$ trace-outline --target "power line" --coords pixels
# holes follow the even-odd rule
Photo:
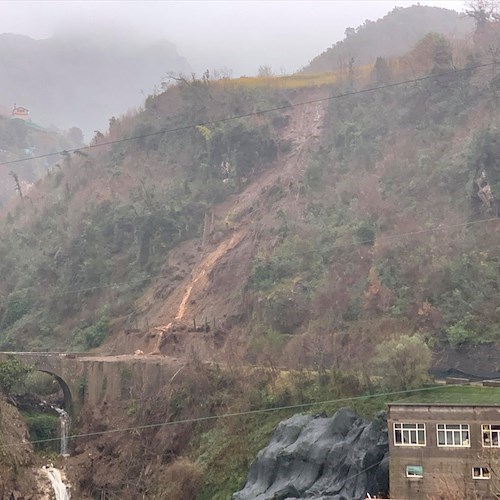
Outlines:
[[[441,224],[437,226],[420,230],[384,235],[380,235],[377,237],[356,242],[333,245],[329,248],[332,250],[344,248],[349,248],[374,243],[379,239],[387,238],[392,239],[402,238],[454,228],[466,227],[483,223],[494,222],[500,222],[500,218],[494,216],[493,218],[483,219],[468,222],[452,224]],[[160,274],[153,274],[139,279],[125,282],[109,284],[97,285],[88,287],[65,290],[59,293],[50,294],[50,297],[55,297],[109,288],[118,288],[130,285],[139,284],[155,278],[167,278],[172,275]],[[254,259],[237,259],[236,261],[220,264],[213,267],[218,268],[225,268],[239,265],[245,262],[250,262]],[[312,250],[299,252],[291,252],[287,255],[293,256],[308,255],[323,252],[317,248]],[[11,303],[17,303],[16,299],[8,302]],[[6,301],[0,301],[1,303]]]
[[[496,62],[491,62],[466,67],[459,69],[455,69],[445,72],[425,76],[369,88],[356,91],[352,91],[332,96],[293,103],[257,111],[227,117],[215,120],[211,120],[158,131],[131,137],[108,141],[77,148],[62,150],[56,152],[21,158],[4,162],[0,162],[0,166],[13,164],[21,162],[78,152],[83,152],[92,149],[160,135],[188,130],[200,126],[214,125],[238,119],[261,115],[272,112],[279,111],[305,105],[334,100],[389,88],[392,88],[412,83],[417,83],[428,80],[447,76],[456,75],[461,73],[489,67],[499,64]]]
[[[297,410],[303,408],[308,408],[319,405],[326,405],[391,396],[407,394],[428,391],[436,389],[449,388],[447,385],[440,384],[423,388],[398,391],[387,392],[343,398],[307,403],[270,408],[263,408],[252,410],[200,417],[191,418],[172,421],[166,421],[153,424],[149,424],[120,428],[116,428],[93,432],[70,435],[67,439],[74,439],[92,437],[130,431],[151,429],[174,425],[189,424],[238,417],[269,413],[278,411],[293,410]],[[16,447],[57,441],[61,438],[47,438],[38,440],[26,441],[22,443],[0,444],[0,448],[5,448]],[[466,384],[457,384],[452,387],[458,387],[463,386]]]
[[[114,144],[187,129],[202,125],[214,124],[236,119],[253,116],[274,111],[325,101],[332,100],[378,90],[427,80],[448,75],[454,75],[463,72],[491,66],[497,64],[493,62],[491,63],[485,63],[454,70],[434,75],[428,75],[421,77],[384,85],[323,98],[315,99],[298,103],[285,105],[256,112],[249,113],[207,122],[202,122],[177,128],[164,130],[147,134],[107,142],[82,148],[78,148],[51,153],[34,157],[28,157],[1,163],[0,166],[18,162],[61,154],[66,154],[91,148]],[[156,277],[168,277],[156,274],[147,276],[133,281],[110,284],[104,284],[87,287],[66,290],[57,294],[52,294],[51,297],[84,292],[92,291],[109,288],[116,288],[129,285],[133,285],[142,283]],[[445,229],[449,227],[455,227],[466,226],[482,222],[489,222],[499,219],[494,218],[452,225],[440,225],[439,227],[392,235],[384,235],[383,237],[392,239],[401,236],[408,236]],[[375,242],[375,239],[369,239],[358,242],[339,245],[332,245],[332,249],[347,247],[351,247]],[[220,267],[228,267],[234,265],[238,265],[240,261],[236,262],[219,264]],[[308,252],[300,252],[304,254],[319,252],[319,250],[312,250]],[[19,301],[14,300],[9,303],[15,303]]]
[[[452,228],[461,228],[484,223],[495,222],[500,222],[500,218],[494,216],[493,218],[483,219],[468,222],[451,224],[441,224],[434,227],[418,230],[400,233],[395,233],[386,235],[382,234],[374,238],[355,242],[333,245],[328,248],[331,250],[349,248],[374,243],[379,239],[386,238],[392,240],[400,238],[401,239],[411,236],[445,230]],[[55,297],[107,289],[119,289],[126,286],[133,285],[137,285],[153,279],[168,278],[172,276],[158,273],[149,275],[135,280],[118,283],[112,283],[79,288],[69,289],[60,292],[56,292],[49,295],[45,294],[44,297]],[[243,263],[253,261],[253,259],[238,259],[231,262],[222,263],[214,265],[214,269],[227,268],[234,266],[239,266]],[[318,248],[313,250],[298,252],[291,252],[287,255],[294,256],[307,255],[324,252]],[[0,304],[8,303],[13,304],[20,302],[24,302],[26,299],[6,299],[0,300]]]

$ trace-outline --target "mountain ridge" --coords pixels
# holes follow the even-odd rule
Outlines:
[[[90,40],[77,35],[37,40],[24,35],[0,34],[0,49],[2,53],[0,67],[3,77],[2,101],[16,103],[30,109],[33,119],[44,125],[54,124],[64,130],[76,125],[84,131],[89,142],[95,129],[106,130],[108,119],[125,113],[129,108],[140,105],[144,97],[140,92],[149,93],[169,71],[178,72],[190,71],[186,60],[177,54],[175,47],[171,42],[165,41],[135,43],[127,41],[125,35],[100,33]],[[135,71],[138,66],[142,71]]]
[[[383,17],[375,21],[368,20],[362,25],[356,28],[347,28],[345,38],[336,43],[317,56],[300,71],[311,73],[329,71],[348,66],[351,58],[355,65],[373,64],[377,57],[391,58],[401,56],[412,49],[415,44],[429,32],[436,32],[452,39],[459,39],[472,34],[474,27],[472,20],[466,16],[445,8],[416,5],[408,7],[396,7]]]

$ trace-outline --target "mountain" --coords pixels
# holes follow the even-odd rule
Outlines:
[[[451,10],[445,8],[414,5],[406,8],[396,7],[384,17],[375,21],[368,20],[356,29],[352,28],[346,28],[346,37],[313,59],[302,71],[313,73],[318,73],[326,71],[334,71],[342,67],[347,67],[352,58],[355,65],[373,64],[377,57],[393,57],[400,56],[411,50],[418,40],[430,32],[434,32],[445,35],[451,39],[461,39],[466,35],[471,34],[474,28],[473,23],[470,18]]]
[[[169,71],[176,72],[190,71],[186,60],[178,55],[174,45],[167,41],[143,42],[128,39],[126,34],[111,35],[97,31],[87,38],[67,34],[37,41],[26,36],[10,34],[0,34],[0,72],[2,76],[2,85],[0,91],[0,101],[6,104],[15,104],[28,108],[34,121],[42,125],[55,125],[63,130],[75,126],[83,130],[88,141],[92,138],[94,130],[107,131],[109,118],[123,114],[129,109],[140,105],[144,99]]]
[[[490,342],[497,339],[495,253],[490,244],[496,225],[469,224],[496,213],[496,137],[491,104],[496,76],[484,68],[436,78],[432,76],[453,69],[452,46],[440,35],[429,35],[407,56],[424,63],[411,65],[429,80],[330,101],[329,96],[345,84],[363,89],[380,76],[377,67],[358,80],[315,87],[305,75],[303,84],[295,77],[251,82],[202,79],[179,82],[160,95],[148,97],[143,112],[113,121],[108,134],[95,139],[92,148],[66,157],[29,196],[31,201],[9,209],[1,236],[2,267],[1,344],[3,349],[88,349],[105,342],[107,352],[189,350],[192,323],[224,332],[224,339],[207,338],[207,350],[217,357],[217,345],[236,342],[244,355],[257,359],[263,354],[252,348],[252,342],[289,344],[283,355],[300,357],[299,340],[325,332],[344,332],[375,328],[380,322],[408,332],[422,331],[444,343]],[[407,65],[388,66],[386,78],[408,80],[413,75]],[[228,121],[224,118],[284,106],[283,110]],[[172,329],[188,332],[176,345],[168,345]],[[468,229],[433,232],[425,229],[450,225]],[[422,232],[416,241],[401,234]]]
[[[0,226],[0,350],[93,351],[101,356],[134,353],[174,356],[186,365],[174,382],[152,398],[128,391],[129,372],[124,369],[120,384],[129,400],[93,408],[80,418],[83,441],[79,440],[70,474],[81,499],[106,490],[121,498],[227,498],[240,489],[252,457],[265,444],[277,423],[303,404],[313,413],[335,407],[324,402],[378,393],[386,396],[349,402],[368,417],[398,391],[422,387],[428,380],[429,365],[439,368],[446,357],[458,371],[465,356],[469,367],[480,362],[482,373],[498,373],[500,270],[498,249],[500,193],[499,70],[490,53],[499,25],[493,21],[490,32],[458,44],[437,33],[426,34],[407,54],[337,73],[214,80],[207,74],[200,79],[182,79],[146,99],[143,109],[111,121],[108,132],[96,136],[89,147],[65,155],[25,196],[2,208]],[[94,436],[95,429],[127,429],[142,425],[142,431]]]

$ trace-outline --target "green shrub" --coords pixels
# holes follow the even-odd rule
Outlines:
[[[109,329],[109,313],[106,306],[99,317],[94,323],[89,325],[84,323],[80,327],[73,330],[71,348],[80,351],[95,348],[102,344],[108,333]]]
[[[396,339],[390,340],[383,342],[377,346],[376,356],[373,361],[374,368],[378,374],[382,377],[383,385],[386,389],[393,390],[406,390],[421,387],[428,379],[428,371],[430,367],[432,354],[430,350],[421,337],[417,335],[411,336],[407,335],[403,335]]]
[[[30,413],[25,415],[25,419],[29,429],[30,437],[30,441],[42,441],[56,438],[58,430],[59,420],[58,416],[39,413]],[[35,443],[35,448],[39,450],[57,450],[59,445],[58,440],[54,440],[42,443]]]
[[[32,307],[32,301],[28,294],[27,290],[16,292],[10,294],[7,300],[7,306],[2,319],[2,324],[3,328],[7,328],[23,317],[25,315],[29,313]]]
[[[36,371],[30,371],[27,375],[22,386],[24,391],[28,393],[33,393],[44,396],[52,394],[59,391],[60,386],[53,376],[47,373]]]
[[[474,343],[479,339],[476,332],[474,328],[474,318],[470,313],[466,313],[463,318],[446,329],[446,334],[450,345],[454,348],[458,347],[463,344],[468,343]]]
[[[32,370],[32,368],[22,365],[17,359],[12,356],[7,359],[6,361],[0,362],[0,389],[7,394],[10,393],[14,386],[23,384],[27,376]]]
[[[102,344],[108,333],[109,325],[109,318],[106,316],[102,316],[93,326],[87,327],[84,331],[84,336],[86,348],[89,349],[95,348]]]

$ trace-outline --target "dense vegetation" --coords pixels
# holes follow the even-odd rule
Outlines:
[[[236,93],[206,81],[196,80],[173,88],[161,96],[148,98],[144,112],[133,118],[110,121],[109,138],[147,136],[142,139],[118,144],[113,147],[65,156],[61,169],[56,167],[49,171],[43,184],[28,202],[24,199],[6,216],[0,242],[3,301],[0,305],[1,349],[63,349],[84,350],[96,347],[105,339],[110,317],[129,313],[133,301],[161,268],[169,251],[182,241],[200,236],[206,208],[239,190],[275,159],[277,151],[276,141],[271,137],[272,120],[239,119],[188,129],[181,133],[157,134],[158,130],[183,127],[197,120],[209,120],[217,110],[220,117],[288,102],[271,90],[263,93],[249,91]],[[178,105],[180,100],[182,108],[176,114],[168,109]],[[99,133],[94,140],[94,145],[105,139]],[[45,197],[44,203],[35,198],[40,195]],[[119,282],[119,290],[112,285]]]
[[[473,24],[471,20],[453,11],[445,8],[415,5],[406,8],[396,7],[384,17],[376,21],[366,20],[364,24],[355,29],[347,28],[345,33],[346,37],[312,60],[303,71],[317,73],[327,71],[335,71],[342,68],[347,68],[351,60],[356,65],[373,64],[377,57],[388,57],[401,56],[412,49],[418,40],[430,32],[435,32],[451,37],[460,38],[473,31]]]
[[[361,81],[354,72],[321,92],[330,97],[316,131],[299,128],[311,115],[291,103],[318,99],[318,89],[229,83],[204,78],[178,82],[159,95],[149,97],[142,112],[110,121],[109,133],[93,138],[93,147],[65,157],[60,168],[53,168],[30,196],[5,212],[0,235],[0,349],[83,350],[109,346],[109,331],[122,340],[124,317],[132,321],[143,300],[161,304],[178,285],[182,293],[203,276],[210,306],[231,305],[221,329],[223,364],[205,364],[195,348],[211,337],[195,332],[195,343],[181,354],[190,360],[177,379],[151,401],[134,388],[129,376],[121,380],[130,399],[112,413],[121,427],[261,410],[267,413],[149,428],[121,436],[91,437],[78,449],[82,457],[85,444],[115,462],[116,482],[96,478],[90,462],[81,465],[81,489],[95,493],[94,487],[127,499],[166,494],[172,498],[225,498],[240,486],[254,453],[265,443],[276,423],[296,410],[280,408],[311,403],[310,411],[333,411],[340,403],[323,401],[387,391],[404,391],[425,385],[433,348],[466,349],[499,342],[498,208],[500,199],[500,136],[497,129],[500,70],[489,48],[497,42],[498,24],[492,23],[493,32],[476,30],[475,40],[457,46],[439,33],[426,34],[403,59],[378,58]],[[223,264],[188,279],[197,266],[187,261],[173,269],[166,264],[173,254],[180,261],[189,242],[202,261],[209,251],[225,249]],[[384,396],[349,403],[367,417],[385,404]],[[203,249],[202,236],[212,216],[218,227]],[[303,137],[318,134],[312,148],[297,148]],[[407,83],[362,93],[350,93],[399,81]],[[157,320],[174,322],[177,304]],[[218,245],[218,241],[242,241],[241,247]],[[250,187],[258,194],[256,203],[248,204]],[[49,422],[41,422],[37,432],[48,432]],[[192,332],[179,329],[177,339]],[[270,113],[259,113],[268,108],[284,108]],[[149,334],[149,325],[134,327]],[[140,478],[133,485],[126,477]],[[215,221],[218,207],[223,218]],[[187,306],[198,306],[192,297]]]
[[[402,333],[421,332],[433,347],[437,341],[459,346],[465,343],[491,342],[497,339],[498,264],[492,243],[495,235],[492,224],[467,224],[496,215],[498,203],[497,138],[492,111],[497,107],[497,69],[493,66],[330,101],[318,150],[310,152],[297,198],[300,217],[290,215],[297,208],[280,185],[273,186],[266,195],[268,210],[276,210],[274,227],[256,255],[249,276],[238,291],[245,309],[233,312],[250,327],[249,353],[253,356],[273,344],[280,350],[289,334],[303,333],[315,337],[328,332],[329,352],[349,333],[376,329],[383,318]],[[162,94],[148,98],[143,113],[111,120],[107,137],[97,134],[92,143],[138,136],[142,138],[64,156],[61,167],[52,169],[29,204],[25,199],[6,215],[0,239],[2,286],[0,346],[4,349],[92,349],[104,341],[115,317],[133,314],[132,304],[162,268],[170,251],[183,241],[200,238],[207,209],[240,192],[274,162],[281,150],[292,147],[280,134],[287,122],[280,112],[223,121],[217,119],[288,104],[294,90],[239,87],[211,81],[208,74],[199,80],[181,81]],[[456,59],[475,65],[488,56],[477,43],[457,53],[443,36],[430,33],[415,46],[410,56],[420,74],[437,75],[454,68]],[[373,66],[371,82],[395,81],[400,74],[382,58]],[[360,88],[368,82],[345,81],[333,88],[333,92]],[[490,194],[481,200],[480,188],[487,185]],[[184,128],[195,122],[206,124]]]
[[[307,330],[311,338],[323,339],[328,332],[336,332],[327,342],[331,361],[337,349],[352,343],[348,340],[354,332],[370,357],[370,344],[384,340],[387,332],[379,332],[382,319],[386,330],[421,332],[432,346],[447,344],[454,346],[498,341],[499,262],[496,247],[497,225],[481,221],[497,217],[499,165],[497,151],[499,138],[496,123],[498,69],[494,66],[486,70],[469,71],[332,101],[328,114],[321,149],[312,155],[304,175],[304,208],[302,220],[295,220],[282,213],[277,219],[280,229],[280,240],[271,253],[256,258],[247,285],[247,293],[257,297],[254,316],[269,329],[284,334]],[[430,57],[426,64],[430,74],[441,74],[453,67],[453,56],[450,44],[441,36],[433,34],[426,37],[414,48],[413,56],[425,51]],[[470,64],[474,64],[475,55],[470,53]],[[487,197],[480,190],[487,185]]]

